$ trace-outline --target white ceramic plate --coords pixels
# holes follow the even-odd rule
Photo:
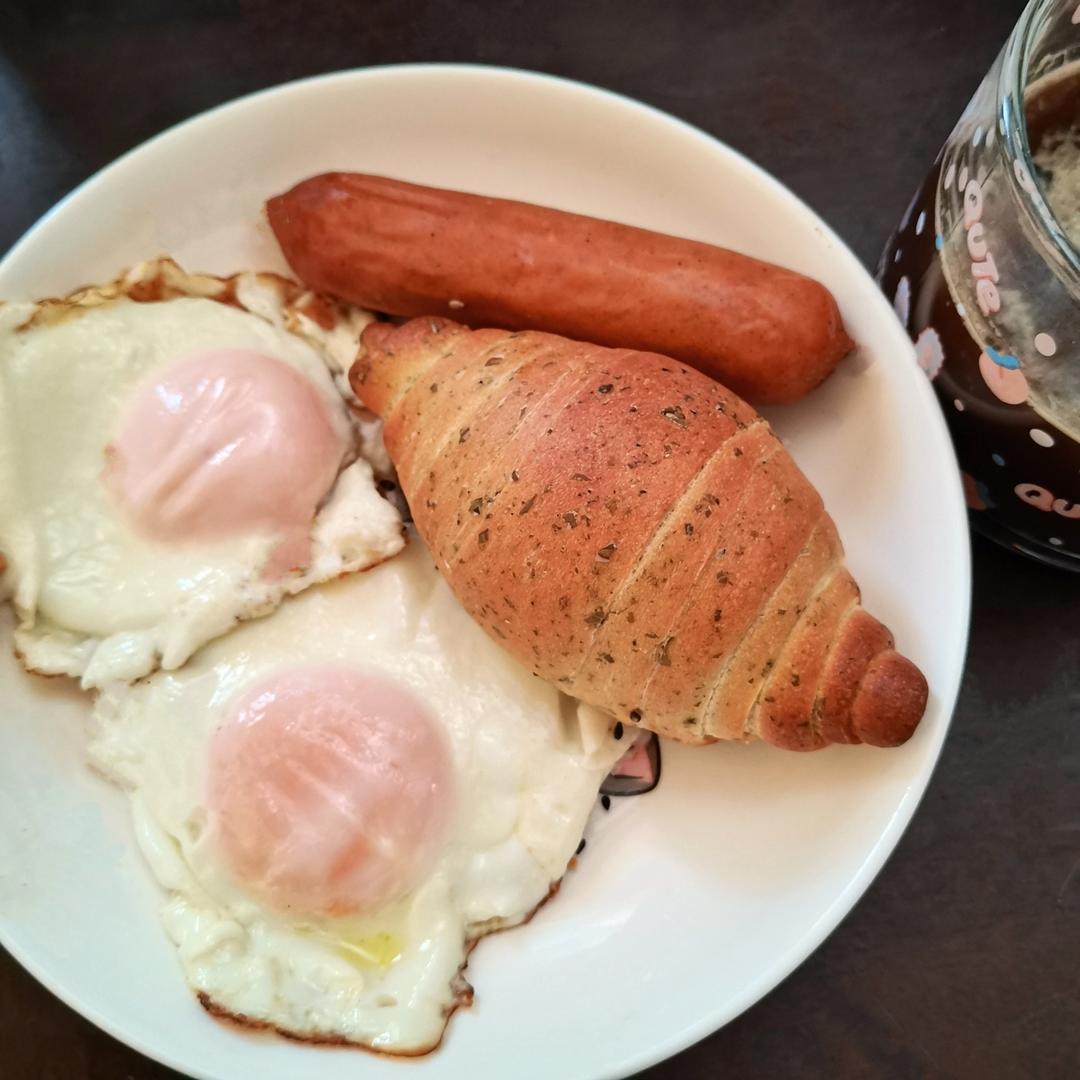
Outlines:
[[[426,65],[374,69],[319,78],[260,93],[198,117],[149,142],[88,181],[44,218],[0,264],[0,297],[54,296],[165,251],[193,270],[285,269],[259,209],[265,198],[316,172],[343,168],[533,201],[727,245],[810,273],[831,287],[861,351],[802,405],[770,414],[795,456],[822,492],[839,526],[868,607],[892,627],[902,648],[927,673],[930,709],[913,741],[896,751],[841,747],[805,757],[760,746],[666,747],[662,785],[647,798],[620,802],[595,825],[587,852],[555,901],[528,926],[482,943],[469,966],[477,1003],[454,1019],[442,1050],[417,1064],[245,1035],[208,1018],[190,995],[156,917],[157,895],[132,846],[125,798],[85,770],[80,729],[87,702],[64,683],[25,677],[4,648],[0,666],[0,940],[44,984],[89,1019],[148,1055],[197,1077],[328,1080],[491,1077],[588,1078],[626,1075],[683,1048],[739,1014],[782,979],[820,943],[862,894],[898,840],[930,778],[957,694],[966,640],[970,591],[967,531],[954,458],[936,402],[893,313],[857,260],[810,210],[756,167],[696,129],[626,98],[553,78],[492,68]]]

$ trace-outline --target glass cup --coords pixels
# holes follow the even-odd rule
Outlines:
[[[950,136],[883,253],[876,276],[914,342],[918,362],[933,383],[956,446],[973,525],[996,540],[1043,561],[1080,571],[1080,5],[1077,0],[1032,0]]]

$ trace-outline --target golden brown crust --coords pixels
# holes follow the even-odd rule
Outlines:
[[[819,731],[826,741],[848,743],[859,741],[852,724],[851,707],[859,688],[862,676],[871,660],[880,652],[892,648],[893,640],[891,632],[859,606],[852,608],[834,637],[824,671],[818,687],[817,716]]]
[[[585,345],[540,332],[469,331],[442,320],[417,319],[397,330],[368,328],[366,356],[353,371],[357,396],[385,417],[385,437],[418,528],[458,597],[483,627],[532,670],[593,705],[661,734],[692,743],[759,737],[790,749],[812,749],[835,741],[894,745],[909,736],[925,704],[925,682],[916,668],[893,652],[890,632],[858,606],[858,590],[842,566],[843,548],[818,494],[766,425],[751,408],[702,374],[659,355]]]
[[[799,621],[799,606],[835,568],[842,553],[834,525],[827,515],[819,514],[810,535],[799,554],[791,562],[775,591],[758,609],[754,621],[735,650],[725,669],[715,682],[713,696],[709,703],[709,730],[731,732],[730,737],[745,737],[751,730],[748,721],[772,671],[782,656],[784,648]]]
[[[723,596],[716,599],[712,608],[707,607],[706,595],[727,592],[730,579],[726,555],[720,556],[730,520],[737,515],[747,494],[749,477],[775,454],[780,445],[762,420],[737,430],[725,440],[676,501],[631,574],[625,579],[608,606],[609,615],[592,646],[590,658],[611,656],[607,667],[587,666],[579,674],[588,688],[598,679],[597,693],[616,694],[625,687],[646,686],[652,674],[661,672],[656,661],[664,650],[680,649],[688,636],[687,621],[695,611],[708,623],[699,658],[703,672],[722,660]],[[661,734],[680,739],[715,737],[705,726],[699,700],[684,708],[659,709],[646,701],[616,700],[624,715],[637,707],[647,718],[646,724]]]
[[[881,652],[872,659],[865,670],[851,710],[853,732],[857,740],[876,746],[894,746],[905,742],[913,733],[925,710],[928,698],[928,687],[922,674],[912,662],[894,650],[890,649]]]
[[[828,744],[816,725],[816,707],[818,686],[828,655],[829,646],[838,627],[858,598],[858,590],[849,574],[842,568],[825,579],[818,591],[796,606],[797,624],[780,653],[762,688],[761,694],[747,718],[747,728],[773,744],[796,750],[813,750]]]

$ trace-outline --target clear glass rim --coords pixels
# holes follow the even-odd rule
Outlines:
[[[1031,51],[1051,9],[1058,0],[1031,0],[1023,11],[1006,44],[999,87],[997,112],[1002,131],[1002,137],[1013,157],[1022,163],[1032,181],[1029,188],[1022,185],[1012,169],[1006,170],[1020,204],[1029,206],[1033,224],[1047,245],[1054,250],[1075,281],[1080,282],[1080,252],[1072,243],[1048,204],[1037,180],[1028,134],[1024,106]]]

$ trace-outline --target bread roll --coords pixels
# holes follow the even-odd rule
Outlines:
[[[751,407],[705,375],[657,354],[602,348],[539,332],[473,331],[439,318],[417,318],[399,328],[375,323],[364,332],[365,351],[350,374],[354,391],[385,423],[384,436],[418,529],[461,603],[494,638],[538,675],[628,723],[689,743],[758,738],[788,749],[811,750],[836,742],[897,746],[912,734],[925,708],[928,687],[918,668],[894,650],[890,632],[861,608],[858,588],[844,567],[841,540],[817,493],[765,422]]]

